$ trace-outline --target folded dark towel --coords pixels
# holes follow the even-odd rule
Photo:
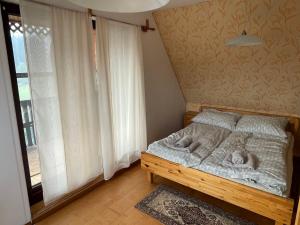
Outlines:
[[[246,160],[244,164],[234,164],[232,161],[232,153],[228,153],[225,158],[224,157],[223,164],[226,166],[228,166],[239,169],[256,169],[256,158],[253,154],[249,153],[245,153],[246,155],[245,160]]]
[[[195,149],[197,149],[200,144],[199,142],[195,142],[191,143],[188,147],[188,148],[190,151],[191,152],[195,151]]]
[[[190,140],[192,141],[192,139],[189,139],[190,138],[184,140],[184,145],[183,144],[181,145],[176,144],[180,141],[182,141],[183,138],[181,139],[177,142],[172,144],[170,143],[166,143],[166,146],[172,149],[179,151],[187,152],[190,153],[196,150],[200,145],[201,144],[197,141],[198,142],[191,142],[191,143],[184,147],[177,147],[179,146],[183,146],[185,145],[190,142]]]
[[[232,154],[232,163],[235,164],[245,164],[246,162],[247,153],[244,151],[234,151]]]
[[[189,144],[190,146],[193,140],[191,136],[189,135],[187,135],[185,136],[175,143],[175,147],[184,148],[189,146]]]

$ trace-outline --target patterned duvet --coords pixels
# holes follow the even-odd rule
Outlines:
[[[206,159],[215,149],[218,146],[229,136],[230,132],[228,129],[197,123],[192,123],[192,124],[181,130],[161,140],[155,142],[149,145],[147,152],[162,158],[176,163],[181,164],[187,167],[192,167],[200,165],[202,161]],[[187,135],[191,135],[195,139],[202,139],[201,144],[194,152],[190,153],[185,152],[181,151],[177,151],[170,148],[167,146]]]
[[[177,163],[222,177],[281,196],[288,197],[291,183],[292,169],[292,160],[293,138],[289,133],[287,139],[281,138],[276,138],[269,136],[250,135],[246,142],[245,149],[256,156],[256,170],[236,168],[224,165],[223,161],[234,141],[235,132],[231,133],[229,130],[218,127],[196,123],[193,123],[187,127],[171,135],[164,139],[155,142],[149,146],[147,152],[170,161]],[[192,153],[189,153],[173,150],[165,145],[187,134],[196,138],[200,137],[208,140]]]

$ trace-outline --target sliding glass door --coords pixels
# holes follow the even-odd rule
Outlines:
[[[29,198],[31,205],[41,200],[42,200],[42,193],[41,178],[39,158],[36,142],[34,119],[32,111],[31,94],[29,78],[28,74],[23,33],[24,27],[22,26],[19,6],[14,4],[1,2],[1,9],[7,48],[13,93],[19,132],[25,173]]]

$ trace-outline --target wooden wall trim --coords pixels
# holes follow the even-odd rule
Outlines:
[[[275,114],[283,116],[290,116],[298,118],[300,118],[300,114],[291,113],[287,113],[282,111],[278,111],[270,110],[269,111],[265,110],[259,110],[247,108],[239,107],[227,106],[211,104],[201,103],[189,103],[189,101],[186,105],[186,111],[200,111],[202,107],[203,108],[209,108],[233,110],[237,110],[247,112],[251,112],[269,114]]]
[[[274,116],[291,117],[300,119],[300,115],[291,113],[280,112],[278,111],[274,111],[258,110],[250,109],[235,107],[226,106],[218,105],[203,104],[199,104],[199,111],[200,111],[207,108],[212,108],[220,110],[228,111],[239,112],[243,114],[250,113],[257,114]]]

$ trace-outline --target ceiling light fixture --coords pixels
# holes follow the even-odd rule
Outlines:
[[[95,10],[110,12],[121,13],[132,13],[149,11],[157,9],[162,7],[168,4],[170,0],[68,0],[71,2],[75,4],[85,8],[89,8]]]
[[[228,46],[233,46],[231,47],[238,46],[254,46],[261,45],[264,43],[262,39],[256,36],[252,35],[248,35],[245,29],[240,36],[234,38],[227,41],[226,44]],[[250,28],[250,16],[248,12],[247,14],[247,7],[246,2],[247,0],[244,1],[245,5],[245,12],[248,16],[248,22]]]
[[[241,35],[226,42],[226,45],[229,46],[254,46],[263,44],[263,41],[259,37],[251,35],[248,35],[246,31],[244,30]]]

